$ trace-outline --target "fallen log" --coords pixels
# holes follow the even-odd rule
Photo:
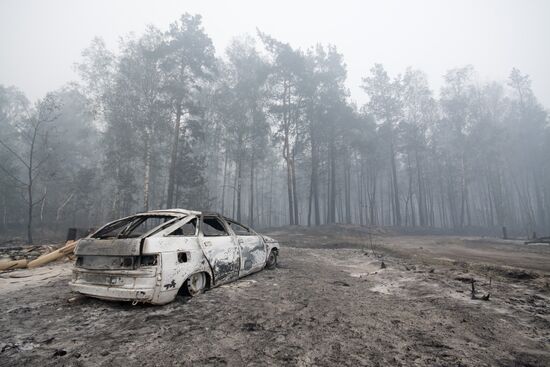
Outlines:
[[[0,271],[25,268],[27,267],[28,261],[25,259],[21,260],[16,260],[0,261]]]
[[[67,244],[61,248],[47,254],[41,256],[31,261],[26,266],[31,269],[41,266],[73,253],[76,246],[76,241],[67,241]]]

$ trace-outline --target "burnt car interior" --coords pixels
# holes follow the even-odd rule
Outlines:
[[[235,235],[240,236],[254,235],[254,234],[251,230],[244,226],[228,219],[226,217],[226,220],[228,224],[235,234]]]
[[[202,221],[201,228],[202,232],[205,237],[223,236],[227,236],[229,235],[222,222],[218,218],[214,217],[204,217]]]
[[[196,234],[197,224],[197,220],[198,219],[194,218],[169,234],[169,236],[195,236]]]

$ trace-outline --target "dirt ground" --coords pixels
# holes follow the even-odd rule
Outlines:
[[[183,298],[164,306],[133,305],[75,296],[69,292],[70,262],[31,270],[18,270],[0,275],[0,366],[126,366],[133,365],[156,366],[176,365],[193,366],[284,366],[550,366],[550,246],[476,237],[424,236],[402,236],[359,227],[332,226],[314,230],[294,227],[269,231],[270,235],[283,242],[278,269],[257,273],[230,284],[210,290],[192,300]],[[476,292],[472,300],[472,278]]]

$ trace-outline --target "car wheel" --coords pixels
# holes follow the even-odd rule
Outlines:
[[[186,288],[188,295],[193,296],[195,296],[203,292],[206,287],[206,277],[204,273],[195,273],[188,278],[186,282]]]
[[[275,250],[271,250],[266,262],[266,268],[271,270],[276,268],[277,264],[277,253]]]

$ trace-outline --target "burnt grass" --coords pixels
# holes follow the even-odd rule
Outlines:
[[[132,365],[155,366],[175,365],[190,366],[359,366],[550,366],[550,272],[528,266],[530,248],[514,248],[516,255],[526,253],[525,268],[510,267],[473,257],[448,255],[442,260],[438,255],[392,246],[400,240],[390,233],[370,233],[360,228],[310,230],[291,228],[272,230],[269,234],[283,242],[278,268],[257,273],[230,284],[210,290],[193,299],[181,297],[166,306],[133,305],[129,303],[104,301],[73,295],[68,288],[70,263],[57,265],[68,269],[59,276],[33,282],[0,294],[0,366],[125,366]],[[406,239],[413,249],[426,246],[423,238]],[[546,256],[550,267],[550,253],[538,248],[537,257]],[[472,300],[470,284],[475,279],[477,296]],[[483,301],[478,296],[491,294],[489,301]],[[447,246],[445,237],[441,237],[439,246]],[[10,282],[9,272],[0,281]],[[488,242],[490,249],[497,245]]]

